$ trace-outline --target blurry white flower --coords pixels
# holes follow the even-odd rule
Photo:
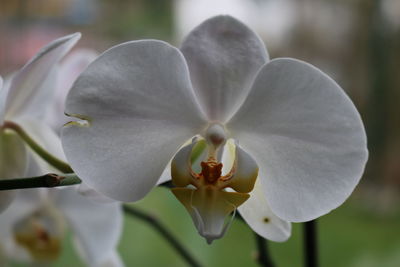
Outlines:
[[[290,222],[300,222],[314,219],[339,206],[351,193],[362,175],[367,158],[366,137],[361,118],[350,99],[334,81],[315,67],[299,60],[285,58],[270,60],[264,45],[256,34],[240,22],[230,16],[218,16],[205,21],[188,35],[180,50],[164,42],[153,40],[132,41],[114,47],[105,52],[90,65],[76,81],[67,98],[66,113],[85,121],[72,122],[62,130],[62,139],[65,153],[76,173],[92,188],[112,198],[123,201],[135,201],[144,197],[155,185],[172,157],[171,168],[175,195],[190,213],[199,232],[209,242],[222,236],[227,228],[226,217],[238,207],[244,219],[257,233],[271,240],[280,241],[286,240],[290,234]],[[198,148],[205,145],[207,150],[200,166],[196,166]],[[195,135],[192,144],[181,146]],[[232,164],[225,172],[223,164]]]
[[[52,143],[57,142],[57,138],[54,132],[47,126],[43,122],[45,114],[48,110],[54,92],[53,88],[57,64],[61,58],[65,55],[80,38],[80,34],[76,33],[56,40],[47,45],[40,51],[21,69],[12,76],[1,88],[1,81],[0,84],[0,178],[12,178],[32,175],[28,171],[30,162],[29,151],[26,145],[16,133],[7,128],[7,123],[11,122],[19,125],[41,145],[46,148],[56,146]],[[0,209],[6,207],[13,193],[11,192],[0,192]]]
[[[35,189],[19,190],[16,197],[8,209],[1,214],[0,221],[0,232],[1,248],[7,259],[23,261],[40,264],[56,261],[62,250],[62,246],[65,236],[65,225],[73,232],[73,241],[78,253],[89,266],[116,266],[124,266],[115,251],[121,234],[123,216],[119,203],[101,204],[94,203],[77,193],[76,186],[66,188],[60,189]]]

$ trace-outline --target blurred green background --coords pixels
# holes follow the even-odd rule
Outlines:
[[[365,175],[354,193],[344,205],[319,220],[318,229],[321,266],[384,266],[400,266],[400,104],[400,0],[182,0],[133,0],[0,0],[0,75],[6,76],[19,68],[47,42],[68,33],[79,31],[84,34],[77,47],[94,49],[101,52],[113,45],[130,40],[148,38],[165,40],[178,46],[183,37],[195,26],[208,17],[218,14],[232,14],[247,24],[264,39],[271,57],[293,57],[312,63],[335,79],[349,95],[361,113],[367,130],[370,156]],[[255,239],[249,228],[239,220],[235,220],[224,238],[210,246],[197,234],[187,213],[167,189],[158,188],[142,201],[135,205],[158,216],[178,237],[199,260],[207,266],[255,266]],[[126,266],[186,266],[170,246],[146,224],[132,217],[127,217],[119,250]],[[302,266],[302,225],[294,224],[293,235],[288,242],[280,244],[269,242],[272,257],[277,266]],[[83,266],[70,244],[70,240],[66,239],[62,256],[54,266]]]

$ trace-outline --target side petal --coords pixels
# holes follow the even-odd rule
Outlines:
[[[89,64],[94,61],[97,56],[97,53],[91,50],[85,49],[81,49],[73,52],[65,58],[58,69],[58,78],[55,95],[50,107],[50,111],[46,115],[46,120],[56,132],[60,131],[62,126],[70,120],[64,113],[65,107],[65,101],[68,93],[73,83],[76,79]]]
[[[268,55],[264,45],[260,38],[251,30],[239,21],[229,16],[217,16],[205,21],[191,32],[182,44],[181,50],[187,60],[193,85],[197,98],[209,120],[214,121],[225,122],[234,114],[243,102],[247,95],[256,74],[260,67],[268,61]]]
[[[172,156],[184,142],[202,130],[205,126],[192,91],[186,63],[180,51],[164,42],[152,40],[145,40],[125,43],[112,48],[105,52],[86,69],[76,81],[68,96],[66,104],[66,114],[88,120],[85,126],[77,122],[68,124],[62,131],[62,140],[65,153],[72,167],[81,179],[94,189],[114,199],[124,201],[133,201],[142,199],[156,183]]]
[[[72,47],[80,38],[80,33],[76,33],[56,40],[47,45],[40,51],[20,70],[13,76],[10,85],[6,106],[6,117],[9,118],[17,117],[25,113],[34,111],[35,114],[42,114],[48,106],[43,103],[39,106],[40,100],[51,98],[54,88],[47,86],[42,86],[45,81],[52,78],[52,70],[55,65]]]
[[[0,128],[0,179],[6,179],[24,177],[26,173],[28,165],[28,159],[27,150],[25,145],[22,139],[15,133],[11,131],[5,130]],[[15,197],[16,191],[12,190],[13,191],[0,191],[0,212],[6,209],[10,204]]]
[[[294,222],[308,221],[325,214],[342,204],[354,189],[361,177],[368,156],[365,131],[359,114],[350,99],[338,85],[325,74],[313,66],[304,62],[292,59],[276,59],[265,65],[260,71],[248,97],[239,111],[227,126],[242,145],[259,163],[261,181],[269,204],[273,212],[282,219]]]
[[[81,195],[76,190],[76,186],[65,189],[57,190],[54,201],[64,215],[73,231],[75,237],[82,249],[84,260],[88,263],[93,264],[97,266],[101,263],[106,260],[109,255],[114,252],[118,244],[120,236],[122,232],[123,215],[120,203],[115,203],[101,204],[93,202]]]
[[[268,204],[261,184],[258,179],[253,190],[250,194],[250,198],[237,208],[245,221],[256,233],[269,240],[277,242],[284,242],[290,237],[291,233],[291,223],[283,220],[276,216],[271,210]]]

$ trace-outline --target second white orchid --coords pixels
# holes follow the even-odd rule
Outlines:
[[[271,60],[260,38],[243,24],[230,16],[217,16],[206,21],[191,32],[184,42],[180,50],[164,42],[153,40],[132,41],[114,47],[103,53],[80,75],[70,92],[66,104],[66,113],[84,121],[72,122],[63,129],[62,136],[63,146],[68,159],[78,176],[91,187],[114,199],[122,201],[135,201],[144,197],[157,183],[166,166],[171,167],[175,195],[190,213],[199,232],[209,242],[222,236],[226,229],[226,217],[238,208],[246,222],[259,234],[271,240],[284,241],[290,234],[290,222],[300,222],[314,219],[341,205],[356,186],[363,172],[367,158],[366,137],[360,116],[349,98],[335,82],[315,67],[299,60],[283,58]],[[207,150],[200,166],[196,166],[196,156],[202,144]],[[183,145],[196,136],[191,144]],[[232,156],[233,160],[224,160]]]

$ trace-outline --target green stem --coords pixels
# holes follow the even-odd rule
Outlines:
[[[28,135],[22,127],[15,123],[10,121],[5,121],[2,127],[2,128],[6,128],[10,129],[14,131],[27,143],[30,148],[38,154],[41,158],[60,171],[64,173],[73,173],[73,171],[69,165],[69,164],[59,159],[51,154]]]
[[[81,180],[74,174],[70,174],[60,175],[49,173],[51,174],[46,174],[42,176],[22,178],[4,179],[0,179],[0,191],[4,190],[23,189],[29,188],[52,187],[67,186],[71,185],[80,184]]]

